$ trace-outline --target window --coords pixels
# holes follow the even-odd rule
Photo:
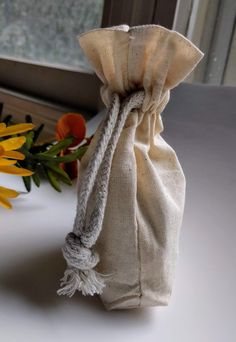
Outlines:
[[[235,25],[236,5],[236,0],[179,0],[175,19],[174,28],[194,42],[205,54],[204,58],[189,78],[191,82],[205,83],[215,85],[236,85],[236,66],[235,62],[236,50],[236,29]]]
[[[135,25],[150,24],[157,24],[172,28],[177,0],[113,0],[44,0],[40,1],[34,0],[1,0],[0,5],[0,103],[4,103],[3,114],[13,114],[16,121],[22,121],[25,114],[31,114],[35,123],[46,122],[47,133],[54,132],[54,126],[57,119],[62,113],[71,110],[83,113],[87,117],[93,115],[101,108],[100,91],[100,82],[90,69],[75,37],[82,32],[99,26],[104,27],[121,24]]]
[[[92,74],[77,41],[76,36],[82,32],[92,28],[101,26],[103,13],[104,0],[46,0],[42,1],[32,0],[15,0],[9,1],[1,1],[0,22],[0,81],[2,87],[27,95],[72,107],[79,107],[93,112],[96,107],[96,98],[98,98],[98,82]],[[86,93],[85,84],[89,84],[90,94]]]
[[[103,0],[66,0],[47,0],[43,1],[33,0],[13,0],[9,1],[5,0],[0,2],[0,51],[1,57],[27,60],[25,61],[40,63],[65,68],[88,69],[87,63],[76,39],[77,35],[92,28],[101,26],[103,9]]]
[[[0,39],[0,85],[5,89],[29,96],[66,106],[70,108],[76,108],[94,113],[99,107],[99,81],[89,69],[76,41],[76,35],[91,28],[102,26],[107,26],[125,23],[132,25],[158,23],[171,29],[177,0],[149,0],[148,3],[144,0],[46,0],[42,1],[32,0],[1,0],[0,25],[1,30]]]

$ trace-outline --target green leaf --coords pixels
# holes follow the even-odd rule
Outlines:
[[[38,172],[33,172],[35,173],[31,176],[34,182],[37,187],[40,187],[40,178]]]
[[[49,181],[52,186],[56,191],[61,192],[61,189],[56,177],[55,177],[54,173],[46,168],[45,169],[45,173]]]
[[[43,153],[37,153],[37,154],[33,156],[33,159],[37,160],[41,163],[46,162],[54,162],[58,159],[56,157],[48,155],[46,155]]]
[[[31,154],[26,148],[25,143],[18,151],[24,154],[26,158],[34,160],[32,159],[34,159],[34,155]],[[22,163],[25,161],[23,160],[24,161],[19,161]]]
[[[72,185],[72,182],[70,178],[66,172],[60,167],[58,165],[50,164],[52,163],[47,163],[45,166],[55,173],[60,180],[69,185]]]
[[[10,114],[6,116],[2,121],[4,123],[8,126],[11,122],[12,118],[12,114],[11,116]]]
[[[48,155],[45,153],[39,153],[33,158],[37,159],[42,162],[47,162],[45,161],[56,163],[65,163],[70,162],[75,160],[80,159],[81,155],[85,154],[84,153],[84,150],[80,150],[82,149],[82,147],[80,148],[74,152],[64,156],[60,157]]]
[[[77,159],[80,160],[81,160],[81,159],[86,152],[88,148],[87,144],[86,146],[82,146],[77,149]]]
[[[31,131],[27,133],[25,137],[26,137],[26,141],[24,145],[24,147],[28,150],[30,149],[33,144],[34,134],[34,133],[35,132]]]
[[[25,176],[27,177],[22,177],[26,190],[29,192],[31,191],[31,177],[29,176]]]
[[[28,123],[32,123],[33,120],[32,119],[31,114],[30,116],[29,114],[25,116],[25,122]]]
[[[55,156],[56,155],[61,151],[65,149],[70,146],[73,140],[73,137],[69,137],[62,140],[60,141],[54,145],[48,150],[45,152],[43,153],[46,155],[51,155]]]
[[[57,157],[55,161],[55,162],[60,163],[66,163],[71,162],[75,160],[80,160],[85,153],[87,149],[87,146],[81,146],[74,152],[67,155],[61,157]]]
[[[44,124],[42,124],[35,130],[34,131],[34,137],[33,141],[35,144],[42,131],[44,127]]]
[[[34,145],[32,146],[30,152],[35,155],[38,153],[43,153],[47,151],[47,150],[52,144],[51,142],[47,142],[39,145],[32,144]]]
[[[1,116],[3,108],[3,103],[0,103],[0,116]]]

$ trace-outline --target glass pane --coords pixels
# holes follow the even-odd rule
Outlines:
[[[0,0],[0,56],[16,59],[26,59],[35,62],[72,67],[87,69],[88,65],[76,38],[77,35],[89,29],[100,27],[103,13],[103,0],[24,0]]]
[[[235,24],[236,0],[226,0],[222,1],[210,0],[179,0],[179,4],[175,19],[175,24],[174,29],[180,32],[188,38],[204,52],[205,56],[188,78],[189,82],[210,84],[215,85],[223,85],[236,86],[236,29]]]

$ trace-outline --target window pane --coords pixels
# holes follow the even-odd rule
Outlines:
[[[101,26],[104,0],[34,0],[0,0],[0,56],[16,59],[25,59],[36,62],[70,67],[87,69],[88,67],[86,60],[79,46],[76,36],[84,31]]]
[[[236,69],[235,65],[236,49],[236,31],[235,24],[236,0],[226,0],[222,1],[210,0],[179,0],[178,5],[178,10],[176,15],[174,28],[191,40],[205,53],[204,58],[198,65],[192,74],[188,77],[188,82],[205,83],[215,85],[236,85]]]

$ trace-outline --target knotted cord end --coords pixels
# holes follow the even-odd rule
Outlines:
[[[102,294],[105,283],[103,276],[94,270],[93,269],[89,270],[67,269],[64,274],[64,276],[61,280],[61,286],[62,288],[57,291],[57,295],[66,295],[71,297],[75,294],[76,290],[81,291],[84,296],[88,295],[92,296],[96,294]]]
[[[65,244],[62,250],[65,259],[67,263],[68,267],[64,274],[64,276],[61,280],[61,286],[62,288],[57,291],[58,295],[67,295],[71,298],[77,290],[81,291],[83,295],[88,295],[101,294],[103,289],[105,285],[104,277],[93,269],[97,264],[99,260],[98,254],[93,252],[91,249],[87,248],[75,234],[71,232],[67,235]]]
[[[63,254],[68,266],[61,283],[62,288],[57,291],[58,295],[64,295],[73,296],[76,290],[81,291],[83,295],[88,295],[101,294],[105,286],[104,275],[97,273],[94,269],[99,261],[99,256],[91,248],[96,242],[102,228],[108,193],[108,189],[112,160],[118,141],[127,118],[132,109],[141,107],[144,97],[144,91],[139,91],[129,96],[121,105],[119,94],[115,94],[106,119],[103,124],[97,144],[92,155],[81,183],[81,187],[79,188],[77,212],[74,227],[74,232],[67,235],[65,245],[62,250]],[[90,216],[90,221],[88,225],[86,222],[86,216],[89,197],[96,186],[97,181],[97,189],[94,208]]]

